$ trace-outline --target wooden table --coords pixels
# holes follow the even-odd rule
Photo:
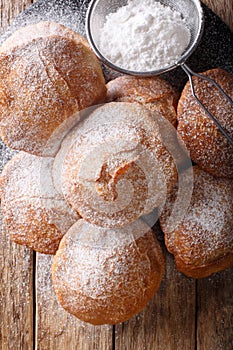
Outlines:
[[[101,326],[95,327],[81,322],[61,309],[57,303],[52,287],[50,272],[51,257],[35,253],[24,247],[16,245],[9,239],[0,216],[0,268],[1,283],[0,336],[1,350],[11,349],[16,350],[38,349],[43,350],[194,350],[229,350],[233,348],[233,326],[232,322],[233,306],[233,299],[232,268],[204,279],[199,280],[189,279],[176,270],[171,256],[167,254],[167,268],[160,289],[148,306],[143,312],[125,323],[114,326]],[[0,15],[1,32],[5,29],[17,15],[33,2],[29,0],[0,0],[1,17]],[[233,30],[233,5],[232,0],[205,0],[204,3],[211,7]]]

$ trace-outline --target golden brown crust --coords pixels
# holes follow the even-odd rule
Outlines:
[[[1,208],[7,228],[12,238],[16,243],[25,245],[37,251],[48,254],[55,254],[62,236],[66,233],[70,226],[80,218],[67,204],[54,188],[51,178],[51,169],[53,158],[41,158],[22,152],[20,152],[9,161],[2,172],[0,185],[1,201]]]
[[[114,324],[125,321],[141,311],[151,299],[159,287],[164,271],[165,263],[161,247],[150,228],[142,222],[138,222],[122,229],[105,229],[88,223],[81,219],[73,226],[63,238],[53,261],[52,272],[53,284],[59,301],[66,310],[80,319],[91,324]]]
[[[7,145],[15,149],[27,151],[36,155],[51,155],[47,149],[45,154],[44,149],[55,131],[59,127],[76,112],[94,104],[101,102],[105,97],[106,91],[105,82],[99,62],[88,46],[85,39],[71,30],[59,24],[46,22],[22,28],[6,41],[0,51],[0,135]]]
[[[177,129],[190,153],[191,158],[204,170],[209,172],[216,176],[233,178],[233,148],[230,144],[220,132],[204,111],[195,100],[191,92],[190,83],[187,83],[183,91],[180,99],[178,105],[177,113],[178,125]],[[207,108],[228,131],[233,138],[233,109],[229,102],[211,84],[200,79],[194,76],[193,80],[197,95]],[[203,75],[207,75],[215,80],[233,100],[233,75],[219,68],[213,69],[203,73]]]
[[[176,265],[178,270],[182,272],[187,276],[193,278],[204,278],[209,276],[214,273],[222,271],[233,266],[233,254],[231,253],[227,253],[227,254],[214,261],[214,262],[197,267],[190,265],[187,266],[182,259],[176,258]]]
[[[171,229],[168,223],[173,197],[168,204],[160,219],[161,227],[165,235],[165,241],[167,249],[174,255],[177,267],[182,272],[191,277],[198,278],[205,277],[215,272],[220,271],[233,265],[233,185],[232,180],[223,178],[217,178],[195,166],[194,169],[194,187],[191,202],[183,219],[175,229]]]
[[[159,111],[162,115],[170,121],[172,125],[176,126],[176,110],[179,94],[168,82],[163,79],[159,77],[142,78],[130,76],[121,76],[107,83],[107,101],[126,102],[136,102],[146,106],[149,110],[157,112]]]
[[[78,211],[81,216],[91,223],[105,227],[120,227],[135,221],[142,215],[147,214],[157,207],[161,206],[177,180],[177,170],[174,160],[164,144],[158,123],[151,116],[150,112],[144,107],[137,104],[122,102],[112,102],[99,107],[84,120],[63,143],[61,148],[55,159],[54,168],[54,179],[58,178],[57,188],[62,190],[63,194],[74,210]]]

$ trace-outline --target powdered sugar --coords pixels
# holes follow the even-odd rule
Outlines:
[[[140,311],[153,295],[160,284],[164,268],[164,260],[161,248],[149,227],[144,222],[138,221],[122,229],[107,229],[88,223],[82,219],[73,225],[64,237],[53,261],[52,274],[55,291],[62,306],[67,310],[82,320],[95,324],[101,324],[105,323],[112,324],[122,322]]]
[[[53,158],[46,158],[38,157],[22,152],[20,152],[11,159],[2,172],[0,184],[1,208],[9,231],[14,241],[20,244],[24,244],[38,251],[51,254],[55,253],[56,250],[62,237],[67,231],[71,225],[77,221],[79,217],[68,205],[53,186],[51,175],[51,167],[53,162]]]
[[[187,83],[183,91],[178,104],[177,114],[178,124],[177,130],[181,137],[184,141],[192,159],[197,164],[204,170],[210,172],[216,176],[233,178],[233,148],[204,111],[197,103],[192,95],[192,91],[189,83]],[[196,93],[200,100],[219,122],[229,133],[233,138],[233,110],[230,104],[214,86],[214,85],[194,76],[193,80]],[[233,76],[225,70],[217,68],[201,73],[204,75],[211,78],[220,85],[223,90],[233,99]]]
[[[119,8],[116,12],[110,13],[107,17],[101,33],[99,45],[100,51],[113,63],[122,68],[134,71],[148,71],[160,69],[174,64],[178,60],[189,44],[191,35],[184,20],[182,19],[181,14],[162,4],[156,1],[146,0],[142,1],[136,0],[129,0],[127,5]]]
[[[184,219],[178,228],[169,234],[169,227],[167,227],[166,214],[160,218],[160,222],[165,235],[166,245],[170,252],[174,254],[176,259],[183,261],[191,266],[203,266],[211,263],[232,252],[233,243],[232,230],[233,226],[232,221],[233,203],[232,196],[233,190],[232,181],[228,179],[214,177],[194,166],[194,189],[192,199]]]
[[[54,139],[59,146],[61,126],[72,118],[73,113],[103,100],[106,91],[105,83],[101,68],[96,58],[89,48],[86,40],[75,32],[59,24],[51,22],[41,22],[20,29],[7,39],[0,49],[0,78],[1,82],[0,91],[0,97],[2,102],[0,106],[0,133],[2,140],[6,142],[9,147],[39,155],[54,155]]]
[[[172,158],[164,147],[158,124],[152,117],[149,111],[141,106],[136,104],[111,102],[98,108],[86,119],[73,130],[72,137],[68,137],[68,141],[65,140],[55,159],[53,175],[57,188],[62,190],[64,196],[74,209],[78,211],[80,215],[88,221],[104,227],[118,227],[128,224],[157,207],[164,204],[167,193],[176,181],[178,175]]]

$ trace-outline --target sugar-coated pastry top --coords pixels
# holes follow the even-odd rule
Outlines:
[[[178,104],[177,113],[178,125],[177,129],[190,153],[191,158],[203,169],[211,173],[216,176],[233,178],[233,147],[221,133],[215,124],[198,104],[192,95],[190,83],[186,83]],[[193,76],[193,80],[197,96],[212,114],[229,133],[233,139],[233,108],[227,99],[210,83]],[[233,75],[222,69],[216,68],[203,73],[216,81],[229,96],[233,99]]]
[[[123,102],[113,102],[101,106],[90,113],[64,141],[55,159],[53,175],[57,189],[61,189],[66,199],[77,212],[88,221],[100,226],[115,227],[126,225],[136,220],[142,215],[149,213],[155,208],[163,205],[169,192],[177,180],[177,174],[176,165],[164,142],[159,123],[151,116],[151,112],[141,105]],[[157,116],[163,121],[163,117]]]
[[[54,188],[51,175],[51,170],[53,159],[49,157],[45,158],[34,156],[24,152],[19,152],[6,165],[0,178],[0,188],[1,208],[7,228],[13,240],[17,243],[26,245],[42,253],[55,254],[62,236],[66,233],[70,226],[80,218],[68,205],[60,194]]]
[[[233,183],[231,179],[221,178],[217,178],[195,166],[194,169],[194,185],[192,198],[185,215],[183,219],[175,229],[168,225],[168,220],[173,201],[172,195],[167,205],[167,209],[162,215],[160,219],[161,227],[165,234],[165,242],[168,249],[174,255],[178,269],[187,275],[193,277],[204,277],[233,265]]]
[[[0,135],[9,147],[19,150],[23,150],[38,155],[53,155],[46,147],[54,132],[76,112],[94,104],[101,102],[105,97],[106,91],[105,82],[100,64],[84,38],[75,32],[57,23],[45,22],[27,26],[20,29],[4,42],[0,50]]]
[[[113,324],[125,321],[143,309],[153,296],[159,287],[163,276],[165,263],[161,247],[150,228],[142,221],[138,221],[126,227],[117,229],[100,228],[81,219],[69,229],[68,233],[64,236],[53,261],[52,270],[53,284],[59,301],[66,310],[82,320],[94,324]]]
[[[142,78],[131,76],[121,76],[107,83],[107,101],[126,102],[136,102],[142,104],[152,111],[159,112],[172,123],[172,125],[176,126],[177,119],[176,116],[176,109],[179,95],[175,89],[166,81],[158,76],[154,77],[146,78]]]

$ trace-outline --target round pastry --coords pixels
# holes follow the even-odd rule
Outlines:
[[[168,82],[163,79],[159,77],[142,78],[130,76],[121,76],[107,83],[107,101],[126,102],[136,102],[142,104],[152,111],[159,112],[172,123],[172,125],[176,126],[176,110],[179,94],[175,90]]]
[[[105,98],[106,92],[105,82],[100,65],[96,57],[89,47],[85,39],[73,31],[57,23],[45,22],[27,26],[22,28],[5,41],[0,50],[0,136],[9,147],[19,150],[23,150],[36,155],[44,155],[53,156],[55,151],[49,147],[51,137],[54,143],[54,133],[58,133],[57,138],[61,137],[58,131],[63,123],[67,123],[74,113],[91,105],[101,102]]]
[[[52,277],[55,291],[59,301],[63,308],[83,321],[96,325],[105,324],[114,324],[125,321],[141,311],[153,297],[160,285],[165,267],[164,259],[161,247],[150,228],[142,221],[138,221],[129,226],[119,229],[109,229],[96,226],[81,219],[71,227],[61,242],[52,264]]]
[[[168,219],[170,214],[175,193],[169,202],[166,209],[160,217],[161,228],[165,234],[165,243],[167,248],[174,256],[178,270],[191,277],[198,278],[204,277],[232,266],[233,264],[233,184],[231,179],[221,178],[217,178],[195,166],[193,169],[194,173],[194,186],[192,198],[184,217],[177,227],[171,227],[168,223]]]
[[[118,227],[126,225],[136,220],[141,216],[150,212],[155,208],[161,206],[165,203],[167,195],[177,180],[177,173],[175,161],[167,149],[157,121],[151,116],[151,112],[140,104],[112,102],[98,107],[87,116],[68,137],[63,143],[59,152],[55,158],[53,175],[57,190],[62,189],[62,193],[73,208],[84,218],[91,223],[105,227]],[[158,119],[163,117],[157,115]]]
[[[52,182],[51,173],[53,158],[42,158],[28,154],[22,151],[14,156],[6,165],[0,177],[0,188],[1,208],[7,228],[14,242],[25,245],[39,252],[49,254],[55,254],[62,237],[67,231],[79,218],[79,217],[68,205],[59,193],[55,189]]]
[[[196,163],[204,170],[211,173],[215,176],[233,178],[233,147],[221,133],[202,108],[201,108],[192,95],[190,83],[187,83],[183,91],[178,104],[177,113],[178,125],[177,130],[184,141],[192,159]],[[212,114],[229,133],[233,138],[233,109],[229,102],[212,84],[194,76],[193,80],[197,96]],[[203,73],[203,74],[215,80],[229,96],[233,99],[233,75],[219,68],[213,69]]]

